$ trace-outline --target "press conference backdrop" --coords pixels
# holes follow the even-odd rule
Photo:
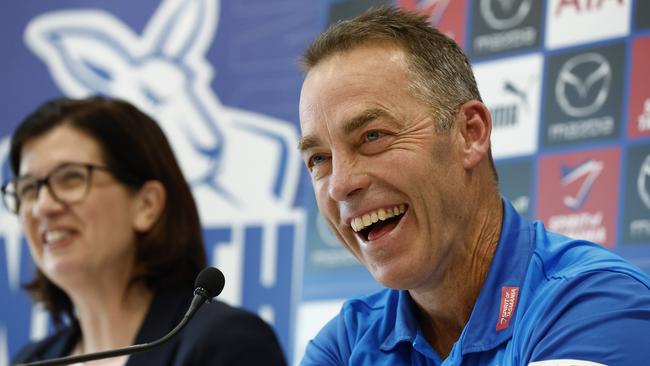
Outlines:
[[[169,137],[199,204],[210,261],[224,271],[228,280],[221,299],[257,312],[274,326],[290,361],[296,362],[309,338],[337,311],[343,299],[379,288],[364,269],[336,242],[317,213],[310,184],[295,146],[299,135],[297,106],[301,81],[297,58],[317,32],[339,19],[351,17],[372,6],[388,3],[380,0],[246,0],[110,0],[62,0],[56,1],[8,0],[1,3],[0,42],[3,56],[0,60],[2,115],[0,126],[0,177],[4,182],[10,175],[7,163],[8,140],[16,124],[43,100],[62,95],[77,97],[100,94],[131,100],[158,120]],[[420,11],[463,46],[471,57],[482,96],[493,114],[493,148],[503,192],[524,216],[543,220],[550,229],[603,244],[650,273],[650,2],[628,0],[397,0],[395,5]],[[5,365],[21,344],[44,336],[48,330],[47,318],[39,307],[33,307],[19,285],[32,277],[33,266],[16,218],[0,207],[0,365]],[[222,138],[224,147],[217,155],[204,154]],[[222,168],[217,174],[208,168],[217,160]]]

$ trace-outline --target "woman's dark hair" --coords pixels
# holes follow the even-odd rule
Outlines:
[[[100,146],[105,163],[116,179],[135,191],[147,181],[155,180],[161,182],[166,191],[166,204],[158,220],[149,231],[137,234],[135,270],[131,283],[142,281],[147,286],[154,291],[162,286],[191,285],[201,269],[206,266],[206,257],[198,211],[190,189],[183,175],[169,143],[161,129],[155,121],[128,102],[100,97],[79,100],[62,98],[45,102],[21,123],[12,136],[10,151],[10,163],[14,176],[19,175],[22,147],[29,141],[61,126],[70,126],[92,137]],[[46,277],[38,268],[34,280],[24,285],[34,300],[43,302],[50,313],[55,324],[60,325],[64,315],[73,319],[73,306],[67,294]]]

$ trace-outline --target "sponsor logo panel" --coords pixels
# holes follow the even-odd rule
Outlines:
[[[634,40],[633,45],[631,67],[629,107],[628,132],[628,136],[632,138],[650,136],[650,83],[648,83],[648,67],[650,64],[650,37],[644,37]]]
[[[650,244],[650,142],[645,144],[628,148],[627,153],[627,160],[625,170],[626,183],[625,194],[623,205],[624,208],[623,239],[624,244],[639,244],[641,243]]]
[[[310,301],[336,297],[343,298],[365,294],[378,290],[380,286],[372,277],[368,271],[347,249],[336,237],[331,230],[323,217],[319,212],[314,197],[308,202],[304,259],[302,299]]]
[[[517,212],[528,218],[532,216],[530,211],[532,203],[531,200],[531,188],[533,168],[533,160],[531,156],[523,159],[500,161],[495,162],[499,178],[499,187],[502,195],[508,199],[513,205]]]
[[[530,55],[502,60],[476,64],[474,68],[476,79],[482,96],[492,115],[493,127],[491,141],[493,155],[495,159],[535,153],[537,149],[540,107],[542,68],[543,59],[539,53]]]
[[[406,10],[412,10],[419,11],[428,16],[432,25],[436,26],[439,30],[447,35],[464,48],[465,24],[466,0],[398,0],[397,5]]]
[[[361,265],[356,259],[335,236],[330,229],[322,216],[319,212],[314,199],[308,213],[307,233],[306,242],[306,263],[305,270],[312,272],[326,271],[338,269],[360,267]]]
[[[546,47],[551,49],[628,35],[630,26],[631,0],[550,0],[547,5],[546,23]]]
[[[510,1],[490,0],[475,0],[471,16],[473,33],[471,37],[470,53],[473,57],[477,57],[501,53],[516,50],[528,49],[538,46],[540,41],[541,18],[543,2],[532,0],[514,0]]]
[[[622,103],[625,57],[625,45],[621,43],[608,46],[555,55],[548,57],[546,68],[546,82],[544,104],[545,125],[543,131],[543,141],[545,146],[559,145],[589,141],[600,141],[619,136]]]
[[[617,202],[616,191],[618,193],[620,152],[619,148],[609,148],[546,156],[540,159],[539,176],[545,183],[539,185],[537,193],[537,209],[536,216],[543,221],[549,230],[563,234],[573,238],[589,240],[608,247],[613,247],[616,236]]]
[[[635,29],[646,29],[650,28],[650,1],[644,0],[636,0],[635,19]]]

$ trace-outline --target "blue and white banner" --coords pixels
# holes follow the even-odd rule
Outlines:
[[[297,0],[271,5],[265,1],[247,2],[204,0],[164,0],[160,1],[111,1],[5,2],[2,6],[3,20],[2,43],[4,57],[0,65],[3,83],[1,87],[4,109],[0,148],[3,181],[9,177],[7,162],[8,140],[13,129],[22,118],[45,99],[61,95],[77,97],[99,94],[129,100],[155,118],[168,136],[183,170],[192,187],[200,211],[210,262],[225,272],[227,284],[220,298],[258,313],[274,327],[287,354],[291,352],[296,310],[300,298],[302,265],[306,220],[301,184],[302,164],[296,145],[298,135],[296,102],[301,80],[296,57],[320,27],[315,20],[318,10]],[[0,295],[2,302],[0,321],[0,364],[6,364],[9,356],[30,339],[42,337],[47,331],[47,319],[39,308],[33,308],[19,285],[31,278],[33,267],[16,218],[2,208],[0,214]]]
[[[127,99],[154,117],[167,134],[198,202],[210,261],[224,271],[228,282],[220,299],[258,313],[273,325],[292,364],[299,358],[306,343],[349,296],[373,291],[379,286],[329,232],[316,210],[310,183],[298,153],[298,101],[302,79],[298,58],[310,41],[329,24],[356,15],[368,7],[391,3],[427,14],[431,22],[462,45],[472,59],[481,92],[494,117],[494,154],[501,177],[501,190],[526,217],[551,221],[560,230],[575,233],[602,233],[600,242],[650,273],[650,81],[647,70],[650,51],[650,4],[641,0],[316,0],[244,0],[71,0],[45,1],[5,0],[0,6],[4,21],[0,23],[0,100],[4,101],[0,129],[0,181],[9,178],[7,159],[9,137],[17,124],[44,100],[62,95],[77,97],[99,94]],[[0,366],[4,366],[21,345],[48,333],[47,318],[41,309],[32,305],[20,285],[32,277],[33,265],[16,217],[0,206]]]

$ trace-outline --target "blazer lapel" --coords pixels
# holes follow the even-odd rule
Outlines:
[[[190,301],[187,295],[183,297],[183,294],[191,294],[191,289],[180,290],[176,289],[174,290],[161,290],[156,293],[140,330],[134,344],[150,343],[157,340],[165,335],[175,327],[182,318]],[[130,356],[125,366],[150,365],[173,365],[174,358],[180,341],[180,334],[177,335],[163,344],[149,350],[135,353]]]

